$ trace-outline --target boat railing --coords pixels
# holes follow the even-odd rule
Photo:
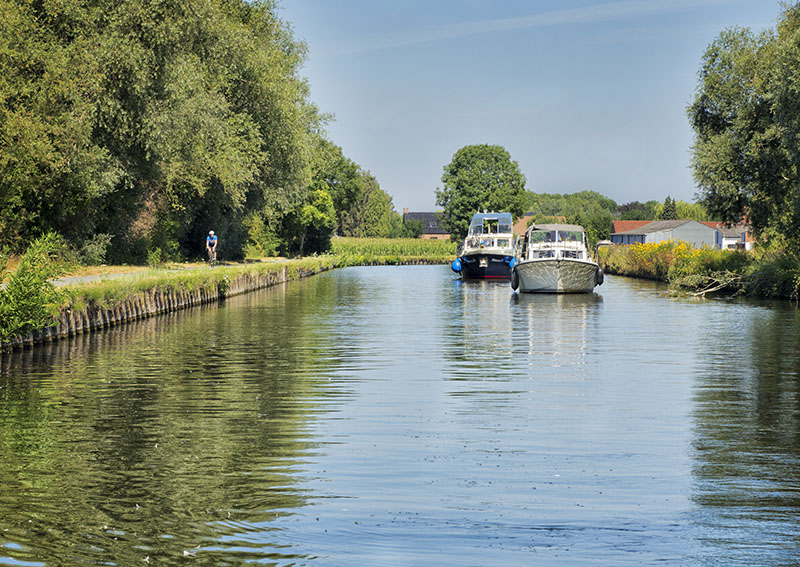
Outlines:
[[[510,255],[513,255],[514,243],[513,235],[495,234],[490,235],[471,235],[466,238],[459,248],[459,255],[468,252],[479,250],[483,250],[504,251]]]
[[[588,259],[588,253],[585,247],[581,241],[564,241],[552,242],[543,241],[529,243],[527,253],[527,257],[532,259],[537,258],[563,258]]]

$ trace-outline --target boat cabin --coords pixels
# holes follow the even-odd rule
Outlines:
[[[588,246],[584,229],[578,225],[571,225],[560,224],[556,225],[532,225],[526,233],[522,243],[521,255],[523,259],[553,259],[566,258],[584,260],[589,260]]]
[[[491,248],[507,249],[513,247],[512,218],[511,213],[477,213],[472,218],[464,245],[464,250],[471,250]]]

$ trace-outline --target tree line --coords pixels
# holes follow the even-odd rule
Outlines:
[[[501,146],[476,146],[459,150],[442,178],[444,187],[437,191],[437,204],[445,208],[444,216],[458,239],[466,230],[463,219],[488,203],[519,216],[524,207],[542,216],[559,217],[585,226],[594,240],[606,237],[613,218],[648,220],[658,218],[714,220],[729,224],[748,223],[757,239],[767,241],[777,249],[794,252],[800,238],[800,57],[800,1],[783,3],[775,28],[756,33],[749,29],[733,27],[722,31],[702,55],[694,101],[687,108],[688,117],[695,134],[692,150],[692,167],[698,190],[698,203],[687,203],[667,197],[662,204],[654,201],[617,204],[604,196],[588,191],[565,195],[525,194],[524,181],[511,183],[512,193],[499,204],[482,192],[501,177],[513,178],[518,166]],[[464,190],[465,183],[481,166],[492,181],[475,182],[473,189]],[[452,168],[464,169],[464,174],[453,175]],[[471,164],[464,165],[465,156],[471,156]]]
[[[299,73],[306,56],[305,44],[293,37],[290,26],[279,18],[274,0],[136,0],[129,2],[70,0],[0,0],[0,235],[0,246],[15,253],[41,235],[56,232],[89,261],[144,262],[147,258],[178,259],[200,255],[206,233],[213,228],[220,236],[224,256],[239,259],[246,254],[305,253],[326,250],[332,234],[381,236],[402,235],[402,222],[389,197],[371,174],[350,160],[324,133],[326,118],[310,100],[308,86]]]
[[[591,242],[609,238],[614,220],[692,219],[700,221],[711,219],[703,204],[675,200],[668,195],[662,203],[653,200],[642,203],[635,201],[621,204],[595,191],[586,190],[568,194],[536,193],[525,189],[526,181],[517,164],[503,146],[482,144],[466,146],[458,150],[449,164],[445,166],[442,178],[443,187],[436,191],[437,204],[443,208],[442,220],[454,240],[462,240],[466,235],[472,215],[479,210],[510,212],[515,219],[527,213],[531,213],[529,222],[561,222],[583,225]]]

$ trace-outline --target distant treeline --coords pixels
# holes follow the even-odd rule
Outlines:
[[[582,191],[577,193],[567,194],[528,193],[528,212],[534,213],[533,222],[564,222],[581,225],[585,228],[590,241],[595,244],[598,240],[608,239],[611,233],[613,220],[691,219],[700,221],[711,220],[705,208],[700,204],[674,200],[669,196],[662,202],[653,200],[643,203],[636,201],[620,204],[594,191]]]
[[[310,101],[307,83],[298,74],[307,52],[303,43],[293,37],[290,27],[278,18],[273,0],[139,0],[128,2],[68,0],[0,0],[0,229],[0,248],[18,253],[38,236],[56,231],[88,261],[143,262],[150,256],[162,260],[200,256],[209,229],[220,235],[221,253],[230,260],[249,254],[304,253],[327,249],[331,235],[400,236],[403,222],[373,176],[350,160],[323,133],[325,118]]]

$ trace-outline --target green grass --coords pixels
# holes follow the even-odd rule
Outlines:
[[[192,269],[154,269],[133,273],[127,276],[73,285],[65,288],[69,299],[68,306],[75,308],[84,308],[89,305],[104,307],[112,306],[127,299],[151,290],[174,291],[220,290],[224,293],[235,278],[247,274],[254,276],[264,274],[281,272],[286,268],[290,279],[297,279],[303,271],[319,272],[336,266],[335,258],[331,256],[325,257],[231,265],[220,265],[213,267],[203,266]]]
[[[336,268],[361,265],[394,265],[414,263],[441,264],[449,263],[456,252],[456,244],[448,241],[434,241],[417,239],[335,238],[332,254],[289,260],[283,259],[210,267],[204,264],[180,265],[159,269],[145,269],[138,267],[121,277],[110,277],[99,281],[68,285],[59,294],[61,303],[53,309],[84,312],[91,308],[110,308],[154,290],[168,292],[191,292],[200,290],[225,295],[236,278],[246,275],[253,277],[285,271],[289,280]],[[107,274],[118,273],[124,269],[118,269],[102,267]],[[47,322],[36,326],[36,331],[52,323]]]
[[[362,265],[396,265],[410,263],[448,263],[455,254],[456,245],[448,241],[432,241],[416,239],[381,239],[335,238],[332,254],[289,260],[279,260],[210,267],[202,265],[193,268],[151,269],[135,272],[123,277],[110,278],[96,282],[77,284],[66,288],[68,300],[61,308],[84,310],[90,305],[109,307],[150,290],[175,291],[220,290],[224,293],[234,279],[245,274],[253,276],[281,271],[286,268],[289,280],[296,279],[307,273],[317,273],[335,268]]]

